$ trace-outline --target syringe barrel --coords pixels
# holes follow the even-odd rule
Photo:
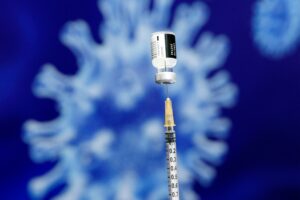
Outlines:
[[[167,127],[167,130],[165,134],[166,136],[166,150],[168,178],[169,198],[169,200],[179,200],[179,186],[177,170],[177,156],[176,141],[176,137],[175,132],[173,129],[173,127]]]

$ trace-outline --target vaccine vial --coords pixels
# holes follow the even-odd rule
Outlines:
[[[175,34],[172,32],[164,31],[162,32],[158,32],[152,33],[151,42],[152,63],[153,65],[157,70],[157,72],[155,76],[155,82],[161,84],[171,84],[176,82],[176,75],[173,69],[175,66],[177,62],[176,55],[176,45]]]

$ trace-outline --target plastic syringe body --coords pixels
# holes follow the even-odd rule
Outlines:
[[[167,162],[168,182],[169,196],[169,200],[179,200],[179,187],[177,169],[177,156],[176,141],[176,137],[174,127],[175,126],[172,107],[172,103],[170,99],[171,98],[167,98],[165,102],[165,126],[166,130],[165,134],[166,140],[166,158]]]

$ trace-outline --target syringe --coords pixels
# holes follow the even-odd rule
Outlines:
[[[165,102],[165,125],[164,125],[166,129],[165,135],[166,139],[166,159],[167,163],[168,181],[169,196],[169,200],[179,200],[179,186],[178,182],[177,165],[177,156],[176,141],[176,137],[174,127],[175,126],[173,114],[172,103],[169,97],[168,97]]]
[[[152,34],[151,40],[152,62],[153,66],[158,70],[155,76],[155,83],[162,84],[166,85],[166,92],[167,98],[165,102],[165,125],[166,130],[165,134],[166,140],[166,148],[168,180],[169,196],[169,200],[179,200],[179,188],[177,171],[176,138],[174,128],[175,124],[174,121],[172,105],[171,99],[168,96],[168,84],[172,84],[176,82],[176,74],[173,70],[177,62],[175,34],[172,32],[156,32]]]

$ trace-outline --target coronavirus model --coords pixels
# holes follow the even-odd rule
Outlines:
[[[260,50],[262,54],[268,57],[277,59],[281,58],[285,56],[296,48],[300,41],[300,14],[299,10],[300,6],[300,0],[259,0],[255,5],[253,19],[252,23],[254,40]]]
[[[207,187],[216,175],[216,166],[221,163],[224,155],[227,151],[226,139],[230,126],[230,121],[221,116],[221,108],[233,106],[237,91],[236,86],[230,82],[229,74],[220,68],[229,53],[229,45],[226,36],[215,36],[207,31],[197,37],[199,31],[208,18],[208,9],[202,2],[177,5],[172,18],[173,0],[142,1],[138,0],[100,0],[99,6],[103,19],[100,29],[101,44],[94,42],[86,22],[82,21],[71,22],[66,25],[61,36],[62,42],[72,50],[76,56],[79,69],[75,75],[69,76],[60,73],[50,64],[44,65],[33,86],[34,92],[37,96],[57,100],[60,117],[48,122],[29,120],[24,124],[24,141],[29,144],[31,158],[38,163],[50,161],[56,165],[48,172],[41,176],[32,179],[29,183],[30,196],[36,199],[52,198],[62,200],[102,199],[133,200],[137,199],[158,200],[167,198],[167,179],[164,165],[164,136],[162,126],[161,108],[154,97],[163,96],[161,89],[153,84],[153,68],[151,67],[149,39],[152,33],[158,30],[169,29],[176,33],[177,38],[178,56],[177,80],[176,87],[170,89],[169,93],[176,105],[173,109],[177,114],[178,145],[180,192],[181,198],[191,200],[200,198],[193,188],[195,181]]]

